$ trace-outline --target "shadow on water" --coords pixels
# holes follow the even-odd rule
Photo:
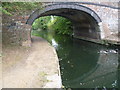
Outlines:
[[[118,86],[119,90],[120,90],[120,45],[118,48],[118,60],[119,64],[118,69]]]
[[[43,32],[39,32],[42,33],[36,36],[40,36],[48,40],[56,49],[57,53],[60,63],[61,74],[63,85],[68,88],[118,88],[118,86],[120,78],[119,79],[120,73],[120,65],[118,68],[119,63],[118,62],[118,56],[119,54],[117,48],[109,47],[104,46],[88,42],[73,38],[69,36],[53,34],[53,32]]]

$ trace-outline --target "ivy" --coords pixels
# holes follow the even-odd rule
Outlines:
[[[37,2],[32,3],[34,2],[2,2],[2,8],[1,8],[3,13],[10,15],[11,13],[11,15],[14,14],[20,14],[26,12],[30,10],[32,10],[36,8],[39,8],[41,5],[41,3]]]

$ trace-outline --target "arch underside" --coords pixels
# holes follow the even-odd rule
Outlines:
[[[98,24],[99,22],[100,24],[101,20],[94,11],[86,7],[82,6],[68,5],[69,4],[65,5],[53,5],[47,6],[41,10],[39,10],[39,9],[35,11],[35,12],[31,14],[27,22],[27,24],[33,25],[32,24],[34,21],[36,19],[43,16],[49,16],[51,15],[60,16],[70,19],[73,24],[73,31],[75,36],[78,37],[80,37],[78,36],[87,38],[96,39],[100,39],[100,32]]]

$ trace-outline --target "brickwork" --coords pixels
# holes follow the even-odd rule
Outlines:
[[[85,5],[84,3],[84,6],[88,7],[96,12],[97,14],[101,19],[103,24],[103,28],[105,33],[105,37],[109,36],[109,35],[118,33],[118,9],[114,9],[106,7],[95,6],[93,5]],[[105,30],[109,30],[109,34],[108,31]]]
[[[31,44],[31,25],[25,24],[26,21],[24,21],[28,19],[24,19],[24,17],[19,16],[21,17],[10,17],[6,15],[3,15],[2,28],[2,36],[3,38],[2,39],[3,45],[12,44],[10,45],[15,45],[30,46]]]
[[[13,43],[17,41],[20,45],[26,45],[31,42],[30,32],[33,21],[37,18],[41,16],[56,15],[65,17],[71,20],[72,21],[75,28],[74,27],[74,32],[76,33],[77,37],[82,36],[83,38],[87,38],[87,40],[91,39],[91,40],[95,39],[100,40],[116,41],[114,42],[119,43],[120,41],[118,37],[118,9],[119,11],[118,3],[116,2],[98,2],[100,3],[94,2],[90,3],[86,2],[80,3],[79,2],[75,3],[53,3],[50,2],[49,4],[48,2],[41,5],[43,5],[43,8],[35,10],[35,12],[31,12],[28,14],[26,14],[30,16],[16,16],[8,19],[9,15],[6,19],[3,14],[3,43],[9,42],[7,43]],[[5,24],[6,22],[4,21],[7,21],[7,24]],[[28,24],[30,25],[26,25],[26,23]],[[56,4],[58,5],[55,5]],[[66,8],[68,9],[65,9]],[[9,40],[10,39],[12,40]],[[7,40],[9,41],[6,41]]]

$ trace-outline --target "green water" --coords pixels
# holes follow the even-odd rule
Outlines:
[[[39,31],[39,34],[33,34],[44,38],[50,42],[52,46],[54,46],[57,52],[58,57],[59,59],[60,67],[61,71],[62,83],[66,88],[118,88],[119,84],[118,80],[120,71],[118,68],[119,65],[118,60],[118,49],[116,48],[108,47],[81,40],[73,38],[73,37],[62,35],[58,35],[51,31]]]

